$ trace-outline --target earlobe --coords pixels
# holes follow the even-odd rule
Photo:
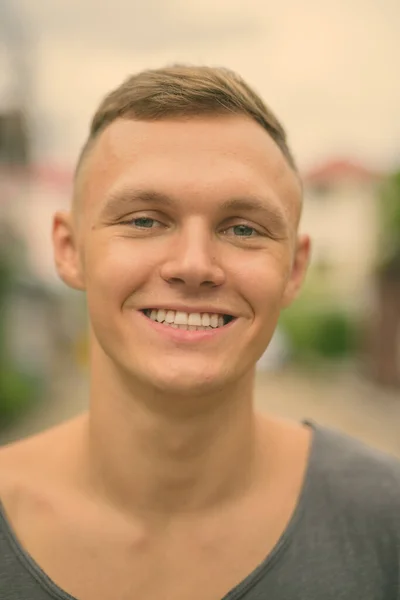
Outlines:
[[[308,269],[311,251],[311,243],[308,235],[300,235],[297,240],[295,255],[289,280],[288,280],[283,298],[282,308],[287,308],[297,297],[300,291]]]
[[[85,288],[80,256],[72,220],[71,214],[66,212],[57,212],[53,219],[52,239],[55,263],[58,274],[63,281],[70,287],[77,290],[84,290]]]

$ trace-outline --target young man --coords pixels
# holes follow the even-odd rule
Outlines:
[[[260,99],[237,75],[222,69],[178,66],[135,74],[104,100],[97,112],[77,168],[72,212],[54,217],[53,238],[57,271],[68,286],[86,291],[90,325],[91,349],[89,414],[0,451],[0,599],[159,600],[295,600],[394,600],[400,598],[400,468],[397,462],[339,434],[310,423],[288,422],[254,412],[253,399],[255,365],[270,341],[281,309],[293,301],[303,280],[309,257],[310,239],[298,233],[302,196],[300,180],[281,125]]]

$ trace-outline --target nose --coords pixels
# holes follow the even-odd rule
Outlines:
[[[224,282],[225,276],[222,267],[218,264],[216,242],[205,226],[199,223],[192,224],[174,235],[161,268],[161,277],[169,283],[180,283],[194,289],[201,287],[218,287]]]

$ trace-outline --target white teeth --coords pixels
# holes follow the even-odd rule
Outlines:
[[[170,311],[167,311],[165,318],[166,323],[174,323],[175,319],[175,311],[174,311],[168,310]]]
[[[166,312],[164,309],[159,309],[161,310],[156,311],[157,317],[156,315],[156,319],[158,322],[162,322],[165,320]]]
[[[201,324],[206,327],[210,326],[210,315],[206,313],[204,313],[201,317]]]
[[[187,313],[183,311],[177,311],[161,309],[152,309],[147,312],[147,316],[151,319],[160,323],[177,327],[190,330],[201,330],[220,327],[224,326],[224,318],[221,314],[199,313]]]
[[[201,326],[202,324],[202,318],[200,314],[201,313],[190,313],[188,317],[188,324],[194,326]]]
[[[184,312],[181,312],[177,311],[175,315],[174,322],[175,324],[180,325],[187,325],[188,323],[188,314]],[[190,320],[190,315],[189,318]]]
[[[210,323],[211,327],[215,328],[218,327],[218,315],[216,314],[212,314],[210,317]]]

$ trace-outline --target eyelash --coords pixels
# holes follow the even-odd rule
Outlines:
[[[162,225],[162,223],[156,219],[149,217],[141,216],[143,217],[137,217],[124,222],[122,224],[135,225],[135,221],[144,220],[148,221],[152,221],[154,223],[158,223]],[[153,228],[141,227],[137,226],[139,230],[140,229],[151,229]]]
[[[237,223],[239,224],[232,225],[224,230],[224,232],[229,231],[227,230],[232,229],[235,227],[244,227],[244,228],[252,230],[255,234],[256,235],[242,236],[238,236],[240,235],[234,236],[240,238],[249,239],[255,237],[259,237],[263,235],[255,228],[251,226],[244,223]]]
[[[229,230],[235,227],[243,227],[252,230],[252,234],[247,236],[243,236],[237,235],[236,238],[249,239],[257,237],[263,237],[267,236],[256,229],[256,228],[245,223],[239,223],[230,226],[223,230],[223,233],[225,233]],[[160,225],[164,225],[159,221],[151,217],[143,216],[141,217],[135,217],[135,218],[120,222],[122,224],[134,226],[139,230],[151,230],[155,227],[142,227],[135,225],[135,221],[145,220],[154,222]]]

